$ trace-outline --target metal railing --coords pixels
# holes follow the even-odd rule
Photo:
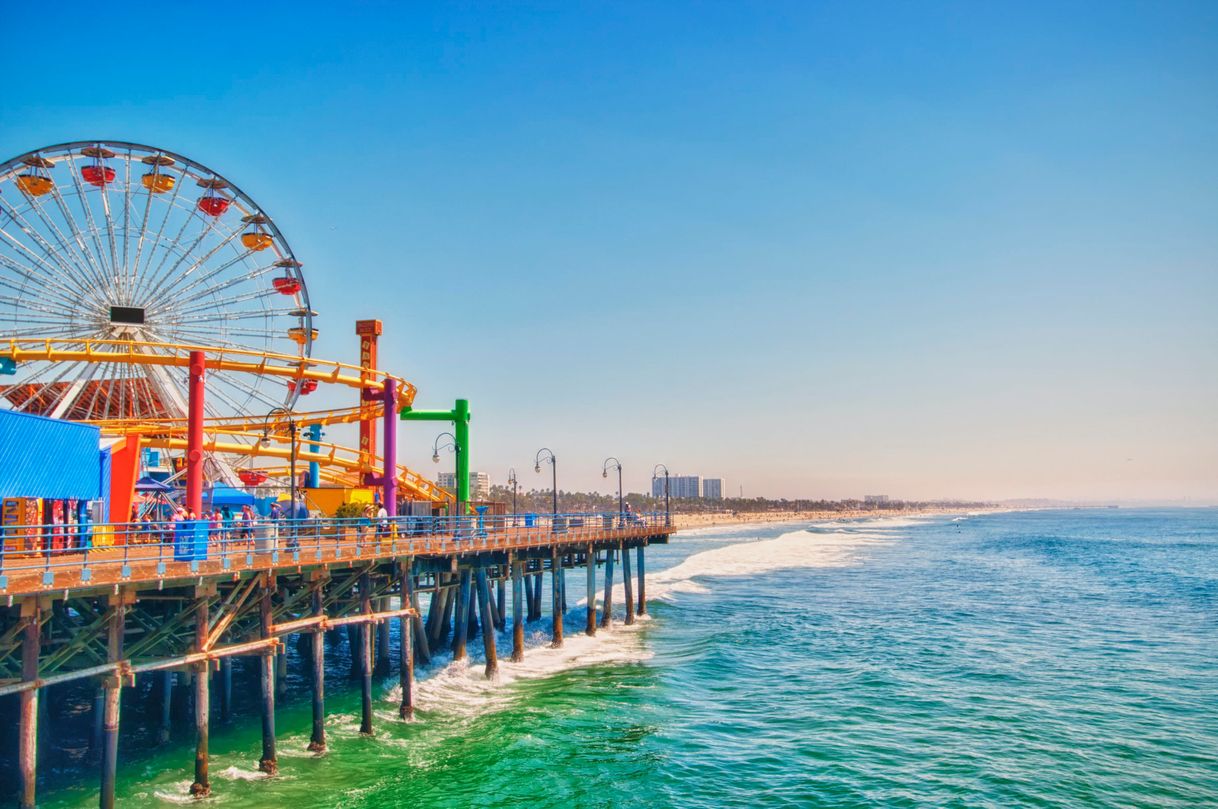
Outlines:
[[[469,515],[460,517],[426,516],[285,519],[144,521],[129,523],[5,526],[0,529],[0,593],[36,591],[136,580],[143,581],[300,563],[413,555],[463,553],[585,543],[669,532],[664,513],[574,513],[562,514]]]

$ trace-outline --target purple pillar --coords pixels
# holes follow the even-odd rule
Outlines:
[[[389,516],[396,516],[397,503],[396,458],[397,450],[396,441],[398,414],[396,408],[396,381],[388,377],[383,384],[384,418],[383,440],[384,444],[383,454],[384,468],[382,481],[383,489],[382,500]]]

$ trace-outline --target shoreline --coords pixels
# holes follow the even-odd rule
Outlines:
[[[972,514],[1005,512],[1011,509],[997,508],[926,508],[922,509],[902,509],[898,510],[858,509],[838,511],[812,510],[804,511],[777,511],[744,513],[672,514],[672,525],[677,531],[737,525],[797,522],[813,522],[873,518],[913,516],[930,516],[967,513]]]

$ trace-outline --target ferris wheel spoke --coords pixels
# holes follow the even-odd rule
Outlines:
[[[192,254],[208,235],[214,232],[215,220],[203,221],[199,233],[185,250],[180,248],[181,239],[192,219],[199,219],[198,215],[187,218],[177,237],[166,252],[163,260],[157,271],[157,281],[158,297],[162,292],[161,284],[168,282],[171,286],[178,282],[172,277],[185,260],[187,256]],[[161,269],[168,258],[174,252],[178,253],[178,257],[168,269],[162,274]]]
[[[223,240],[207,253],[196,260],[193,264],[157,293],[156,297],[150,300],[148,305],[152,307],[174,296],[183,296],[202,283],[226,271],[242,261],[248,256],[248,252],[241,254],[229,261],[221,264],[207,273],[195,279],[183,289],[177,289],[178,285],[188,278],[194,271],[221,249],[230,244],[239,231],[232,231]]]
[[[79,305],[82,301],[73,300],[57,290],[43,289],[50,293],[48,301],[48,296],[43,296],[43,301],[35,302],[28,284],[16,284],[10,279],[0,275],[0,284],[17,293],[19,297],[14,301],[23,307],[70,316],[78,311]],[[22,273],[22,277],[29,282],[39,286],[40,281]],[[7,266],[4,260],[4,256],[0,255],[0,265]]]
[[[158,302],[162,302],[171,293],[176,296],[184,296],[208,281],[248,259],[251,254],[247,251],[224,263],[196,278],[186,287],[175,291],[172,286],[168,288],[161,294]],[[242,275],[238,275],[226,282],[227,286],[253,279],[274,268],[273,264],[257,266]],[[206,295],[212,288],[207,288],[199,295]],[[228,241],[231,242],[231,235]],[[223,286],[213,288],[223,288]]]
[[[112,268],[116,286],[121,300],[129,305],[130,299],[124,286],[123,280],[126,274],[125,267],[119,264],[117,241],[109,197],[108,183],[103,183],[100,189],[100,198],[108,236]]]
[[[160,244],[168,224],[174,212],[180,210],[176,205],[188,175],[184,168],[175,185],[171,195],[165,205],[165,212],[152,243],[154,247]],[[155,274],[152,270],[152,263],[154,259],[155,249],[149,249],[147,262],[141,271],[138,260],[134,268],[137,289],[144,290],[143,281]],[[141,231],[140,243],[137,249],[137,254],[142,251],[145,240],[146,222]],[[151,206],[153,194],[150,189],[148,193],[149,200],[147,205]],[[189,221],[188,216],[183,224],[183,230]],[[157,273],[162,265],[158,264]]]
[[[178,309],[177,314],[192,314],[197,312],[206,311],[223,307],[260,299],[271,298],[279,294],[273,289],[260,289],[232,297],[220,300],[204,300],[205,302]],[[221,286],[224,287],[232,285],[230,284]]]
[[[38,266],[56,267],[65,276],[70,278],[83,288],[87,288],[93,285],[94,281],[90,281],[85,275],[77,275],[71,264],[65,262],[45,238],[38,234],[31,224],[12,207],[5,203],[10,217],[18,227],[42,252],[50,262],[49,266],[27,246],[6,230],[2,231],[4,237],[8,244],[19,252],[26,255]],[[33,210],[39,213],[46,227],[55,231],[54,225],[41,214],[41,209],[34,205]]]
[[[81,181],[80,173],[76,163],[75,156],[70,152],[66,154],[65,159],[70,169],[69,175],[76,190],[76,201],[83,213],[87,229],[91,235],[95,251],[94,257],[105,278],[114,278],[117,274],[119,268],[112,266],[106,267],[104,261],[105,255],[98,232],[98,227],[94,221],[93,212],[86,193]],[[107,283],[105,288],[111,288],[112,284]]]
[[[123,162],[124,171],[123,192],[122,257],[121,267],[123,268],[125,277],[131,279],[128,262],[129,254],[131,201],[131,170],[132,150],[128,148],[126,158]],[[130,296],[133,290],[128,289],[128,300],[134,303]]]
[[[70,272],[75,268],[80,274],[79,279],[99,278],[82,243],[78,244],[76,239],[69,240],[49,213],[44,202],[36,197],[27,197],[29,210],[36,214],[39,220],[54,236],[64,253],[64,260],[57,261],[65,271]],[[23,231],[45,251],[56,253],[45,238],[39,234],[27,218],[18,214],[15,208],[10,206],[9,213],[19,224]],[[62,202],[62,198],[57,187],[52,185],[52,194],[58,208]],[[69,218],[64,217],[69,225],[75,224]]]

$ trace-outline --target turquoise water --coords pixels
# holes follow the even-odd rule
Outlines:
[[[307,755],[309,707],[297,699],[279,711],[281,776],[266,780],[255,773],[260,740],[256,712],[212,733],[214,804],[228,806],[346,807],[516,805],[535,807],[930,806],[1213,806],[1218,797],[1218,509],[1184,511],[1062,511],[703,531],[681,535],[648,555],[650,618],[631,629],[618,626],[592,640],[573,634],[562,652],[546,649],[539,624],[523,668],[504,663],[502,681],[488,685],[479,670],[438,666],[421,674],[418,721],[399,723],[392,677],[382,685],[375,739],[357,733],[358,697],[340,678],[344,661],[334,658],[328,697],[330,753]],[[154,806],[186,802],[194,749],[186,732],[165,748],[120,752],[120,799]],[[93,777],[66,778],[41,792],[43,807],[94,806],[97,799]],[[579,609],[572,608],[567,631],[583,627]],[[574,596],[583,576],[568,578]],[[294,671],[294,690],[308,693]]]

